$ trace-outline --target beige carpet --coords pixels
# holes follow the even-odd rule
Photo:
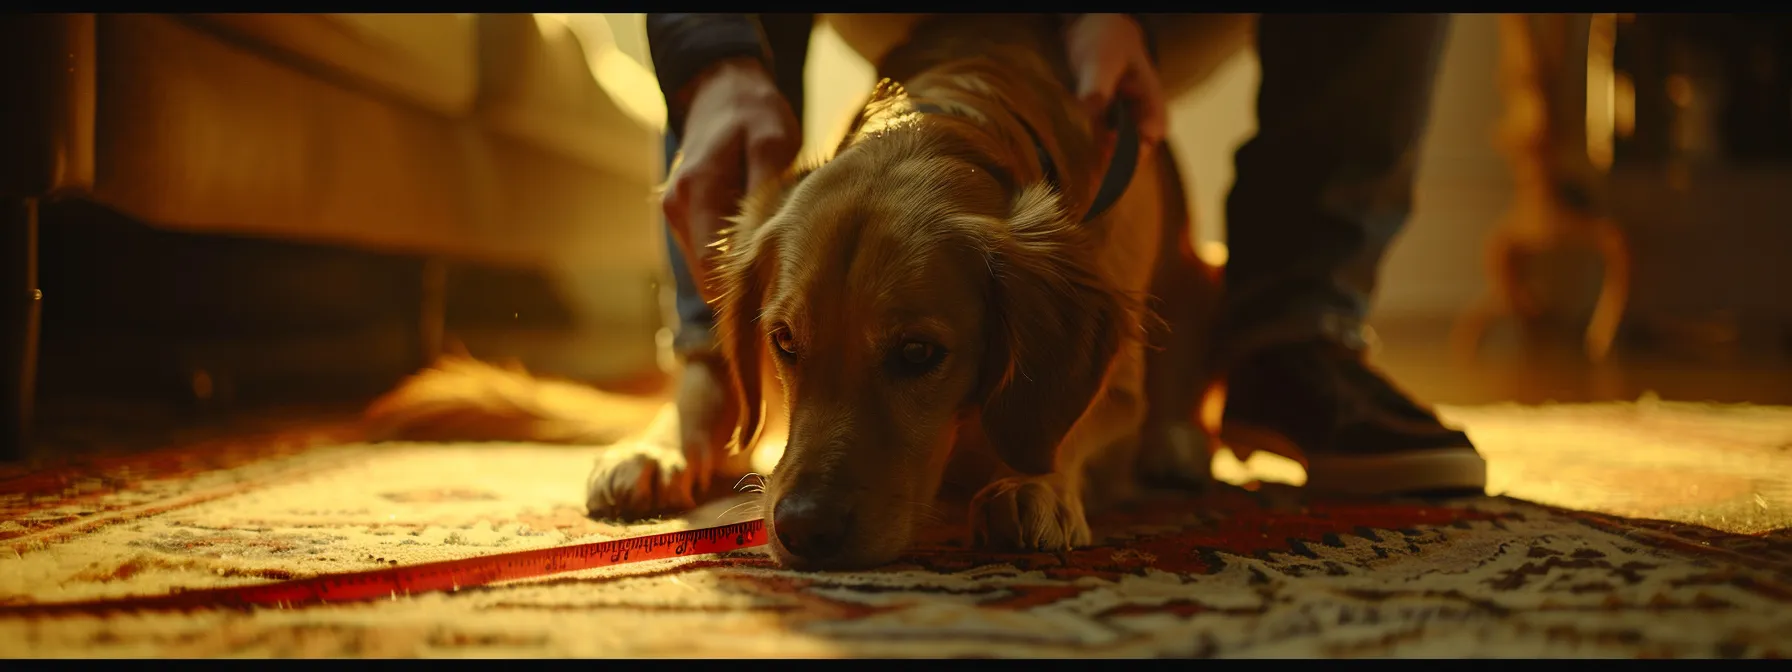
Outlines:
[[[247,611],[211,610],[48,616],[29,612],[31,603],[145,594],[373,568],[715,524],[726,502],[682,520],[627,528],[587,520],[581,508],[583,480],[594,450],[521,445],[364,445],[324,428],[273,439],[216,441],[145,456],[83,460],[0,474],[0,657],[414,656],[468,657],[1203,656],[1779,657],[1792,648],[1792,409],[1643,402],[1634,404],[1446,408],[1446,417],[1465,424],[1492,464],[1492,496],[1443,504],[1303,502],[1291,487],[1254,484],[1253,478],[1299,482],[1298,468],[1263,457],[1218,465],[1227,479],[1248,484],[1198,500],[1166,496],[1095,521],[1101,544],[1066,555],[993,555],[964,550],[957,532],[945,531],[892,566],[864,573],[806,574],[775,569],[758,553],[648,563],[374,603]]]

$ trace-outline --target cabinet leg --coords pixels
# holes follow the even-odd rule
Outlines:
[[[38,286],[38,201],[32,198],[0,198],[0,255],[4,255],[5,285],[0,290],[6,296],[5,323],[0,328],[0,386],[4,386],[4,396],[0,398],[0,461],[17,461],[29,457],[34,409],[42,292]]]

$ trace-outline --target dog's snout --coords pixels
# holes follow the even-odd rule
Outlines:
[[[773,524],[776,535],[783,547],[791,554],[812,562],[825,560],[839,554],[843,550],[852,522],[852,512],[846,509],[820,505],[813,497],[788,496],[781,499],[774,507]]]

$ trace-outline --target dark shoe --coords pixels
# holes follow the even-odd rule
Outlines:
[[[1281,454],[1301,460],[1307,469],[1307,489],[1314,493],[1363,496],[1485,493],[1486,464],[1463,432],[1442,425],[1438,418],[1370,368],[1357,352],[1324,341],[1276,347],[1253,356],[1230,369],[1221,437],[1226,445]]]

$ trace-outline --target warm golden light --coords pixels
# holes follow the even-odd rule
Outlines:
[[[585,55],[587,66],[600,87],[624,114],[641,124],[656,131],[663,131],[667,117],[663,96],[654,75],[618,47],[615,36],[608,22],[598,14],[534,13],[533,17],[546,39],[576,39]]]
[[[1587,150],[1590,161],[1600,170],[1608,170],[1613,160],[1615,134],[1617,130],[1619,113],[1617,74],[1613,66],[1617,16],[1613,14],[1594,14],[1591,18],[1587,47],[1587,88],[1586,111]],[[1634,103],[1627,120],[1634,123]]]
[[[621,112],[636,122],[657,132],[664,131],[667,113],[655,75],[619,48],[609,23],[599,14],[532,13],[544,41],[574,40],[585,55],[586,64],[593,78]]]
[[[1258,481],[1299,486],[1306,483],[1305,469],[1296,460],[1266,452],[1251,452],[1242,459],[1229,449],[1213,451],[1211,467],[1214,478],[1223,482],[1255,489],[1251,484]],[[1204,430],[1217,433],[1221,426],[1226,396],[1226,387],[1222,382],[1209,389],[1202,399],[1198,414],[1198,421]]]
[[[1229,257],[1229,250],[1225,243],[1217,241],[1203,241],[1197,245],[1197,256],[1208,264],[1217,267],[1224,267]]]
[[[1616,138],[1627,139],[1634,135],[1635,125],[1636,97],[1634,81],[1628,73],[1619,72],[1614,75],[1614,131]]]
[[[663,131],[668,113],[655,76],[613,45],[605,45],[589,56],[589,63],[594,76],[605,92],[609,94],[621,110],[637,121],[657,131]]]
[[[1198,421],[1202,427],[1210,431],[1216,431],[1221,427],[1225,404],[1225,387],[1223,383],[1213,387],[1203,396],[1198,413]]]

